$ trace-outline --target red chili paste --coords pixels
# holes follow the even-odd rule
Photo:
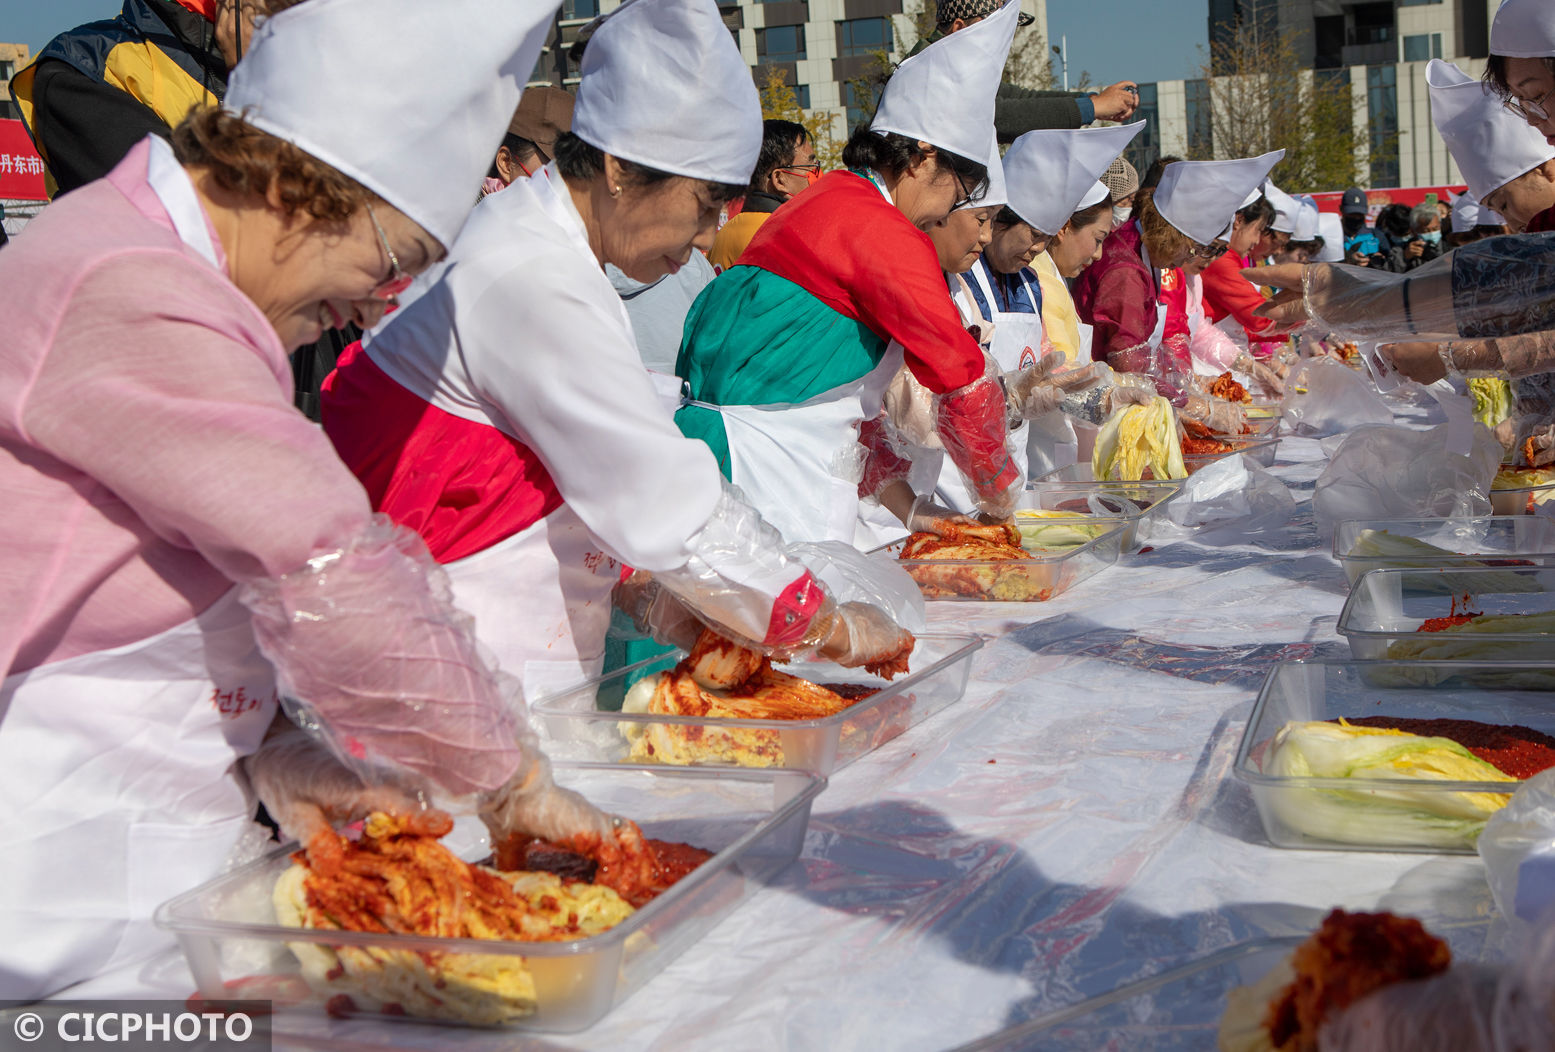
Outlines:
[[[1528,727],[1519,725],[1499,725],[1459,719],[1419,719],[1371,716],[1347,719],[1353,725],[1398,730],[1422,736],[1447,738],[1463,746],[1476,756],[1511,777],[1525,779],[1555,765],[1555,738]]]

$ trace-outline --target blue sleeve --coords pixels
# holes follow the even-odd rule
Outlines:
[[[1096,118],[1094,96],[1090,94],[1083,94],[1076,97],[1075,101],[1079,110],[1081,126],[1087,125],[1093,122]]]

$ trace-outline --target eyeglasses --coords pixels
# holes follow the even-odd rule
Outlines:
[[[966,207],[972,203],[972,198],[970,193],[967,189],[961,176],[952,169],[952,173],[955,179],[961,196],[951,207],[950,211],[954,212]]]
[[[808,164],[797,164],[784,166],[778,169],[780,171],[787,171],[798,172],[806,175],[813,172],[819,173],[821,167],[820,163],[812,163]]]
[[[1227,251],[1229,246],[1224,243],[1218,243],[1209,246],[1195,245],[1191,248],[1189,253],[1192,258],[1208,261],[1213,261],[1219,258]]]
[[[1504,105],[1507,110],[1522,118],[1531,124],[1536,124],[1550,119],[1550,115],[1545,107],[1545,103],[1555,89],[1551,89],[1537,99],[1522,99],[1514,96],[1507,99]]]
[[[370,205],[366,203],[365,207],[381,245],[389,260],[390,266],[390,275],[368,293],[373,298],[391,302],[407,289],[413,280],[412,276],[404,273],[390,244]]]

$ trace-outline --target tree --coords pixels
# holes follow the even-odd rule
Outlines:
[[[1199,75],[1210,82],[1211,143],[1197,138],[1189,146],[1189,159],[1249,157],[1284,147],[1286,154],[1270,175],[1274,182],[1289,193],[1317,192],[1361,184],[1374,156],[1394,148],[1397,134],[1372,139],[1364,119],[1357,125],[1349,80],[1302,68],[1292,42],[1270,33],[1259,34],[1253,24],[1242,24],[1229,37],[1213,44]]]
[[[822,112],[808,113],[799,105],[797,96],[792,87],[788,85],[786,71],[776,66],[764,67],[765,79],[759,91],[763,118],[788,120],[802,125],[808,134],[818,162],[824,172],[841,166],[841,146],[832,132],[833,119],[830,114]]]
[[[1018,29],[1003,71],[1002,80],[1022,87],[1040,90],[1051,89],[1053,81],[1051,62],[1045,37],[1033,27]],[[866,119],[872,118],[882,92],[896,66],[885,51],[876,52],[864,72],[847,82]],[[902,20],[894,28],[904,56],[920,41],[929,39],[937,31],[935,0],[920,0],[914,8],[898,17]]]

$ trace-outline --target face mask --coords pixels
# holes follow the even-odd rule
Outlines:
[[[1132,210],[1130,207],[1121,207],[1113,206],[1112,211],[1113,226],[1116,228],[1121,226],[1129,220]]]
[[[1435,245],[1439,244],[1442,236],[1440,230],[1436,230],[1423,233],[1419,235],[1422,240],[1429,244]]]

